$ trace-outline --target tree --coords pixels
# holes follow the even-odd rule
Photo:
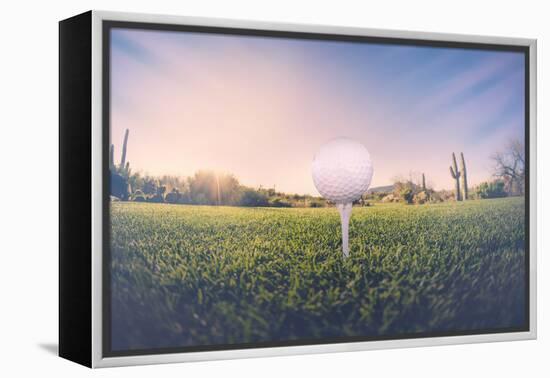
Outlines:
[[[504,151],[500,151],[492,155],[491,157],[494,162],[494,176],[504,182],[504,190],[511,195],[523,195],[525,186],[525,148],[524,143],[518,140],[512,140],[508,145]]]

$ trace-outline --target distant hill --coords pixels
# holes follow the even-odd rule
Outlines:
[[[393,192],[394,188],[394,185],[387,185],[385,186],[381,186],[375,187],[368,189],[367,193],[369,194],[378,193],[389,193]]]

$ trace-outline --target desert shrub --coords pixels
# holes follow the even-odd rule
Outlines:
[[[372,193],[369,198],[368,196],[367,199],[370,199],[375,201],[379,201],[383,200],[383,199],[388,193],[383,192],[380,192],[376,193]]]
[[[427,202],[430,203],[439,203],[444,201],[444,193],[435,191],[430,191],[429,194],[429,198]]]
[[[399,197],[392,193],[386,195],[382,198],[382,202],[385,203],[399,202]]]
[[[166,192],[166,187],[164,186],[158,186],[156,187],[156,191],[155,193],[148,196],[147,197],[147,202],[156,203],[161,203],[165,202],[165,197],[164,193]]]
[[[151,177],[145,177],[143,180],[142,189],[143,193],[149,195],[153,195],[157,193],[158,188],[158,184],[157,180]]]
[[[399,194],[401,201],[405,202],[405,203],[409,204],[413,203],[414,196],[414,192],[412,188],[410,187],[404,187],[400,190]]]
[[[276,207],[291,207],[292,205],[290,202],[285,200],[281,198],[275,198],[269,201],[269,206]]]
[[[241,206],[256,207],[264,206],[268,206],[269,204],[267,197],[263,194],[258,191],[251,189],[245,189],[242,194],[239,202]]]
[[[394,184],[393,196],[398,199],[398,202],[403,202],[407,204],[412,204],[414,199],[415,194],[419,191],[419,187],[414,184],[413,182],[409,181],[395,181]],[[389,198],[386,202],[394,202],[393,198]]]
[[[178,189],[177,188],[173,188],[172,191],[167,194],[166,193],[165,200],[166,202],[171,203],[178,203],[180,199],[180,195],[181,196]]]
[[[323,201],[319,200],[311,200],[309,203],[309,207],[314,208],[318,208],[325,207],[325,203]]]
[[[475,191],[477,198],[483,199],[494,198],[499,198],[507,196],[505,189],[505,182],[498,180],[490,182],[484,182],[477,186]]]
[[[455,200],[455,196],[454,191],[450,190],[442,190],[437,192],[437,197],[441,202],[446,201],[453,201]]]
[[[430,199],[430,193],[426,190],[424,190],[414,194],[413,201],[416,204],[423,204],[427,203]]]
[[[159,194],[154,194],[156,195],[150,196],[147,198],[147,202],[156,203],[163,203],[164,201],[164,196]]]
[[[130,200],[137,202],[146,202],[147,198],[147,196],[139,189],[135,191],[129,196]]]

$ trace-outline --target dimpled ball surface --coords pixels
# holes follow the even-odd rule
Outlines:
[[[346,138],[338,138],[323,144],[313,159],[312,168],[312,173],[314,184],[321,195],[325,198],[336,203],[350,203],[360,198],[368,189],[373,175],[373,168],[369,152],[362,144],[357,141]]]

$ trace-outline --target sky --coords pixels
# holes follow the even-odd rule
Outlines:
[[[371,187],[391,184],[394,178],[425,173],[428,184],[437,189],[452,189],[454,184],[449,172],[452,152],[464,154],[467,166],[469,187],[491,178],[493,165],[490,156],[501,149],[512,139],[524,140],[524,56],[520,53],[510,52],[363,43],[128,29],[111,29],[111,140],[115,147],[115,162],[119,161],[124,131],[130,129],[127,158],[133,170],[152,175],[172,175],[189,176],[202,169],[234,174],[242,184],[254,187],[275,188],[279,191],[318,195],[311,178],[311,161],[322,144],[337,137],[347,137],[359,140],[369,151],[375,168]]]

